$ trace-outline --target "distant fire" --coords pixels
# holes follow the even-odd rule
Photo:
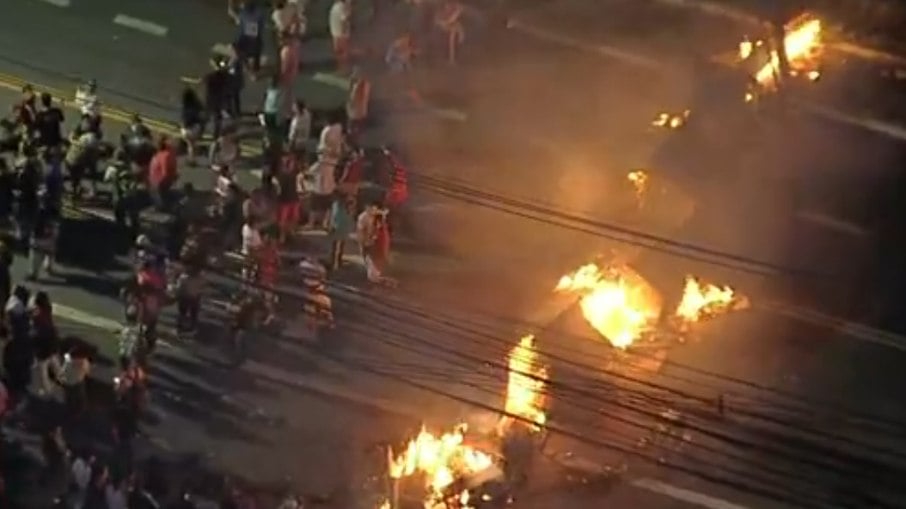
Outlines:
[[[677,129],[685,125],[690,115],[690,110],[686,110],[679,114],[674,114],[663,112],[659,113],[651,123],[652,126],[673,129]]]

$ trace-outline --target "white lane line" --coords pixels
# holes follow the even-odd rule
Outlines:
[[[311,79],[316,82],[321,83],[345,91],[349,90],[349,80],[348,78],[331,73],[318,72],[313,75]],[[455,109],[438,107],[428,104],[425,106],[432,114],[442,119],[460,122],[464,122],[468,120],[468,116],[465,112]]]
[[[53,312],[54,316],[90,327],[100,329],[111,332],[119,332],[122,328],[122,324],[114,320],[62,304],[58,303],[53,303]]]
[[[805,109],[815,114],[838,122],[855,126],[901,141],[906,142],[906,128],[900,125],[875,119],[870,117],[852,115],[832,108],[809,102],[799,101],[798,103]]]
[[[325,84],[337,88],[348,90],[349,86],[349,80],[348,78],[331,73],[317,72],[312,77],[313,81]]]
[[[708,509],[749,509],[746,507],[735,503],[698,492],[679,487],[654,479],[650,479],[642,478],[631,481],[630,484],[637,488],[666,496],[677,500]]]
[[[123,14],[119,14],[113,19],[113,23],[159,37],[165,37],[168,33],[168,28],[164,26],[148,21]]]
[[[868,325],[850,321],[808,309],[800,307],[768,302],[769,303],[760,303],[757,307],[766,311],[814,325],[831,329],[842,336],[888,348],[906,352],[906,336],[878,329]]]
[[[855,237],[864,237],[868,235],[869,231],[852,222],[836,218],[824,213],[815,211],[804,210],[797,213],[797,217],[801,220],[824,228]]]
[[[88,327],[101,330],[110,333],[109,341],[117,341],[116,335],[122,330],[123,324],[115,320],[108,318],[60,303],[53,303],[53,313],[55,317],[82,325]],[[157,344],[171,349],[175,346],[165,340],[159,340]]]
[[[70,7],[71,3],[71,0],[40,0],[44,3],[58,7],[63,8]]]
[[[226,43],[217,43],[212,46],[211,50],[213,54],[223,56],[229,57],[233,55],[233,50],[231,45]]]
[[[507,27],[538,39],[581,51],[619,60],[638,67],[662,73],[666,65],[654,59],[635,52],[626,51],[613,46],[589,43],[572,37],[515,19],[508,21]]]

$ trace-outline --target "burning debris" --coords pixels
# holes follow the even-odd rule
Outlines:
[[[580,306],[584,317],[589,324],[615,347],[624,349],[643,336],[654,327],[661,313],[661,297],[653,287],[633,270],[626,266],[600,266],[592,262],[580,268],[573,273],[562,277],[554,290],[561,292],[572,292],[580,295]]]
[[[821,20],[809,14],[804,14],[785,24],[783,46],[789,66],[789,76],[803,76],[814,82],[820,77],[820,62],[823,55],[822,28]],[[758,87],[757,92],[772,92],[778,89],[783,71],[780,53],[763,40],[752,41],[745,38],[739,45],[738,55],[740,62],[748,62],[752,66],[752,76]],[[749,92],[746,96],[747,101],[753,100],[756,94]]]
[[[637,341],[647,337],[656,331],[661,318],[662,302],[660,294],[636,272],[625,266],[602,266],[591,262],[569,275],[563,276],[556,287],[556,291],[569,291],[580,295],[580,305],[584,319],[616,348],[625,349]],[[687,332],[693,324],[726,313],[748,307],[748,300],[729,287],[705,283],[692,276],[687,276],[682,296],[670,321],[680,333]]]
[[[460,423],[450,431],[439,435],[422,428],[421,432],[406,445],[405,451],[398,455],[388,448],[387,454],[388,474],[393,484],[391,497],[380,505],[377,509],[400,509],[400,482],[409,479],[422,480],[423,496],[422,504],[425,509],[471,509],[499,500],[507,501],[508,496],[492,496],[484,488],[490,483],[498,482],[508,476],[501,467],[498,457],[506,457],[507,468],[517,458],[509,458],[514,450],[513,445],[525,444],[525,437],[541,430],[547,420],[545,408],[547,369],[540,365],[532,334],[521,338],[509,354],[508,375],[504,413],[499,419],[497,429],[499,444],[486,444],[485,450],[466,441],[468,426]],[[495,447],[499,450],[493,453],[486,451]],[[529,439],[528,448],[534,446]]]
[[[643,170],[632,170],[626,176],[629,183],[633,186],[635,193],[637,203],[640,208],[644,205],[644,199],[648,189],[649,183],[649,175]]]
[[[687,276],[682,297],[675,311],[675,317],[680,320],[683,329],[692,324],[718,315],[748,307],[748,300],[728,286],[718,286],[702,282],[701,280],[692,276]]]
[[[473,507],[469,503],[469,489],[488,477],[489,473],[496,475],[499,470],[492,455],[479,450],[465,442],[467,427],[461,423],[448,432],[438,435],[432,433],[423,427],[420,433],[408,443],[404,452],[398,455],[388,448],[388,465],[389,475],[394,484],[392,500],[384,502],[380,507],[384,509],[398,509],[400,500],[400,480],[419,477],[423,480],[426,493],[423,503],[424,509],[467,509]]]
[[[659,113],[651,123],[653,127],[672,129],[677,129],[685,125],[690,115],[691,111],[690,110],[686,110],[679,114],[674,114],[663,112]]]
[[[546,368],[540,365],[534,343],[535,339],[533,335],[525,335],[510,353],[508,366],[509,370],[505,406],[505,415],[501,418],[498,428],[498,432],[501,436],[506,434],[516,421],[516,417],[524,419],[536,425],[531,428],[539,431],[546,422],[545,406],[546,402],[545,388],[548,373]]]

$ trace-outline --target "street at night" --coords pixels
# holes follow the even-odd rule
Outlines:
[[[906,149],[902,56],[860,40],[827,1],[784,10],[784,51],[776,52],[767,15],[743,0],[715,4],[690,0],[312,0],[288,5],[308,18],[305,35],[276,27],[270,2],[236,2],[237,20],[254,19],[263,61],[261,74],[229,48],[238,35],[225,0],[6,0],[0,20],[0,104],[4,109],[1,239],[12,259],[6,280],[52,301],[52,332],[47,332],[41,308],[5,294],[0,507],[148,507],[140,492],[166,507],[324,507],[348,509],[619,508],[629,509],[898,508],[906,497],[906,414],[899,403],[906,339],[902,311],[902,156]],[[195,162],[188,159],[183,95],[195,89],[205,126]],[[123,225],[120,181],[101,177],[117,166],[134,181],[139,225]],[[186,330],[181,281],[198,273],[202,290],[198,322]],[[66,115],[58,147],[41,136],[45,92]],[[294,142],[294,100],[304,100],[313,120],[303,151]],[[135,115],[141,118],[151,161],[139,162],[125,149],[106,151],[137,136]],[[366,119],[351,119],[349,104],[363,80],[369,83]],[[100,133],[75,91],[95,82]],[[245,85],[215,100],[210,76],[237,76]],[[30,273],[46,238],[52,243],[53,271]],[[241,326],[236,302],[252,302],[266,319]],[[72,463],[93,455],[93,481],[81,485]],[[140,345],[123,353],[129,313],[135,313]],[[72,357],[90,362],[87,380],[69,381]],[[400,68],[394,58],[406,33],[417,47]],[[212,151],[212,115],[228,126]],[[337,231],[346,250],[341,264],[331,267]],[[302,218],[285,218],[286,196],[302,210]],[[237,140],[238,156],[226,163],[222,144]],[[166,190],[154,175],[175,160]],[[59,197],[52,188],[53,166],[63,172]],[[36,168],[43,176],[33,188],[23,175]],[[366,153],[365,172],[354,169],[359,147]],[[197,200],[204,219],[185,220]],[[457,44],[456,61],[446,54],[448,35]],[[86,139],[88,159],[70,157]],[[314,275],[299,268],[308,264],[326,269]],[[228,221],[234,194],[238,219]],[[134,386],[142,402],[130,407]],[[186,245],[205,253],[198,262]],[[156,246],[136,245],[137,234]]]

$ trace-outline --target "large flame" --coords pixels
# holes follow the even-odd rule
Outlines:
[[[687,325],[734,310],[740,309],[747,306],[747,300],[728,286],[719,286],[703,282],[694,276],[687,276],[681,300],[674,315]]]
[[[809,15],[803,15],[793,20],[784,27],[784,48],[790,67],[790,72],[796,75],[801,74],[814,81],[820,76],[818,66],[823,47],[822,38],[822,21]],[[780,58],[776,50],[770,50],[766,57],[767,62],[752,75],[760,85],[767,89],[774,89],[777,85],[777,77],[781,73]],[[739,44],[739,56],[741,60],[746,60],[758,50],[766,47],[762,41],[753,42],[745,40]]]
[[[427,493],[424,504],[426,509],[442,506],[449,497],[447,490],[457,481],[490,468],[494,464],[491,456],[465,443],[466,426],[462,424],[457,426],[451,431],[438,436],[430,432],[424,427],[414,439],[410,440],[404,452],[395,456],[392,450],[388,451],[388,464],[390,477],[397,480],[418,475],[424,476]],[[463,508],[468,506],[460,503],[457,507]],[[461,495],[457,495],[457,499],[462,500]]]
[[[591,262],[573,273],[562,277],[555,290],[575,292],[581,295],[580,305],[584,317],[589,324],[615,347],[625,349],[645,333],[650,330],[659,317],[661,306],[660,297],[654,289],[635,272],[624,266],[603,268]]]
[[[513,422],[513,417],[520,417],[535,424],[538,430],[546,423],[546,414],[544,410],[546,400],[545,391],[547,376],[547,369],[539,364],[538,355],[534,343],[535,339],[533,335],[525,335],[510,352],[508,366],[509,370],[505,406],[506,415],[501,419],[499,429],[501,433],[505,432]]]

